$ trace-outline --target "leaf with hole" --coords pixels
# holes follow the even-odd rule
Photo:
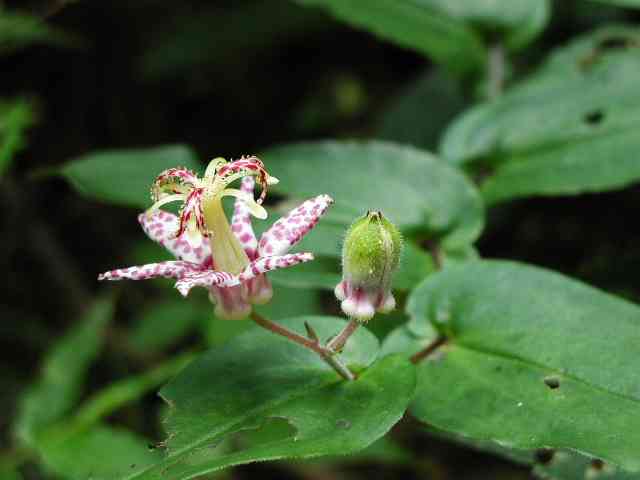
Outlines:
[[[472,439],[442,431],[428,426],[427,431],[436,438],[500,457],[522,466],[530,467],[534,477],[543,480],[587,480],[591,479],[616,480],[640,480],[640,473],[632,473],[596,458],[584,455],[568,450],[539,449],[535,450],[520,450],[507,447],[492,441]]]
[[[640,81],[640,29],[611,25],[574,40],[567,46],[559,48],[537,72],[493,102],[474,107],[458,118],[446,132],[440,151],[444,158],[457,165],[468,164],[482,179],[482,195],[490,203],[531,195],[564,195],[604,191],[623,187],[640,180],[640,164],[635,157],[640,145],[635,129],[640,116],[637,86]]]
[[[173,381],[159,392],[172,405],[166,423],[168,431],[167,456],[163,461],[139,474],[128,477],[137,479],[168,478],[183,479],[192,478],[230,466],[258,461],[286,458],[306,458],[324,455],[341,455],[361,450],[385,434],[402,416],[415,387],[414,369],[404,356],[392,356],[376,361],[378,347],[376,338],[364,328],[357,331],[341,356],[343,361],[360,375],[354,382],[344,381],[314,353],[270,332],[254,328],[221,347],[210,351],[191,364]],[[346,325],[343,320],[332,317],[316,317],[309,316],[289,319],[279,323],[304,333],[304,321],[309,322],[323,341]],[[221,440],[239,436],[238,445],[248,445],[247,449],[217,451]],[[240,441],[246,435],[259,435],[264,430],[261,441]]]
[[[637,413],[640,402],[640,377],[634,361],[640,354],[640,307],[555,273],[515,263],[495,261],[476,261],[453,267],[430,277],[412,292],[407,307],[411,322],[391,335],[384,348],[385,352],[402,351],[412,353],[422,348],[435,338],[437,332],[446,336],[449,342],[418,365],[418,388],[411,410],[417,418],[438,428],[474,439],[496,441],[503,445],[523,449],[548,447],[573,449],[593,455],[632,471],[640,470],[636,446],[640,444],[640,420]]]
[[[199,171],[200,165],[193,151],[182,144],[149,148],[128,150],[114,150],[93,152],[68,162],[55,172],[66,178],[79,193],[90,198],[112,204],[144,209],[151,205],[149,194],[151,186],[157,175],[165,169],[180,166]]]
[[[574,452],[566,451],[556,451],[550,453],[543,463],[538,462],[533,468],[533,472],[536,477],[545,480],[587,480],[591,479],[610,480],[640,480],[640,473],[636,473],[625,471],[609,463],[602,462],[601,460],[585,456]]]

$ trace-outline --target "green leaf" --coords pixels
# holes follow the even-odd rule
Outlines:
[[[326,193],[337,201],[319,225],[339,225],[340,236],[326,236],[332,250],[337,251],[345,227],[368,210],[379,209],[402,229],[421,231],[440,240],[444,249],[453,249],[467,246],[477,238],[483,227],[484,215],[482,203],[474,187],[457,171],[428,153],[413,148],[385,142],[347,142],[327,141],[294,144],[271,149],[264,153],[263,157],[271,173],[280,179],[277,189],[298,199]],[[318,232],[312,232],[309,237],[318,236]]]
[[[146,208],[150,207],[149,190],[156,176],[165,169],[172,167],[183,166],[196,171],[201,168],[194,152],[188,147],[181,145],[172,145],[141,149],[101,151],[91,153],[73,160],[62,166],[57,172],[66,178],[78,192],[90,198],[113,204],[138,208]]]
[[[91,396],[75,410],[73,416],[51,429],[68,430],[74,434],[86,430],[102,419],[122,407],[139,399],[153,389],[164,383],[181,371],[195,356],[191,353],[183,353],[167,360],[149,370],[137,375],[133,375],[112,383]]]
[[[406,308],[412,319],[408,326],[390,336],[384,351],[416,352],[434,339],[437,330],[448,337],[448,343],[429,360],[419,363],[419,383],[412,411],[417,418],[443,430],[460,434],[473,439],[498,441],[502,445],[523,449],[544,447],[573,449],[593,455],[631,470],[640,470],[636,447],[640,442],[640,420],[637,415],[640,391],[635,360],[640,353],[640,308],[627,302],[555,273],[511,262],[477,261],[450,268],[428,278],[411,295]]]
[[[296,0],[299,4],[326,8],[336,17],[356,27],[365,29],[402,47],[409,48],[428,56],[438,63],[442,63],[452,71],[460,73],[481,68],[485,59],[485,50],[479,37],[463,22],[444,14],[431,1],[399,0],[370,0],[364,4],[356,0]]]
[[[53,437],[46,439],[41,448],[42,459],[47,469],[65,479],[80,480],[111,480],[129,475],[159,461],[161,457],[159,453],[148,448],[149,442],[130,431],[104,425],[100,425],[86,431],[76,433],[70,436]]]
[[[515,49],[523,47],[535,38],[544,28],[548,23],[550,12],[549,0],[510,0],[506,2],[491,0],[421,0],[422,4],[427,4],[453,18],[464,21],[472,25],[488,39],[499,37],[511,48]]]
[[[22,13],[10,12],[1,8],[0,13],[0,55],[12,53],[18,50],[34,44],[48,44],[65,47],[73,47],[79,44],[78,39],[60,30],[47,25],[44,21],[36,17]]]
[[[32,447],[35,444],[39,433],[66,414],[80,397],[88,369],[100,350],[103,338],[103,330],[113,315],[113,302],[109,299],[103,299],[95,302],[85,317],[80,320],[76,326],[54,345],[47,355],[39,378],[25,393],[19,404],[19,411],[14,428],[14,433],[21,442]]]
[[[543,66],[527,80],[509,91],[495,102],[482,104],[471,109],[454,122],[445,135],[441,148],[442,155],[455,165],[468,164],[488,175],[482,186],[482,194],[489,203],[530,195],[553,195],[603,191],[623,187],[640,179],[640,166],[635,153],[640,147],[636,129],[640,116],[637,86],[640,81],[639,29],[613,26],[595,31],[557,50]]]
[[[34,124],[36,119],[33,102],[23,98],[8,100],[0,100],[0,175],[4,174],[11,164],[16,154],[26,146],[25,134],[26,130]]]
[[[194,362],[160,392],[172,407],[166,422],[169,434],[167,439],[168,455],[164,461],[142,473],[127,478],[192,478],[226,467],[255,461],[288,458],[304,458],[325,455],[347,454],[364,448],[383,435],[401,418],[414,389],[414,370],[406,359],[399,356],[390,356],[371,365],[377,354],[377,340],[368,332],[361,328],[351,339],[342,355],[343,361],[360,374],[355,382],[344,381],[314,353],[270,332],[254,328],[222,347],[210,351]],[[216,452],[215,447],[222,440],[240,431],[254,429],[273,421],[280,425],[281,436],[270,435],[262,442],[254,442],[246,449],[233,452]],[[338,318],[306,316],[279,322],[302,333],[305,320],[310,323],[323,340],[335,333],[346,324]]]
[[[595,458],[579,454],[573,451],[544,449],[540,450],[520,450],[506,447],[493,441],[472,439],[436,429],[432,426],[426,426],[428,433],[436,438],[498,456],[520,465],[532,467],[532,472],[536,478],[547,480],[587,480],[592,479],[615,480],[640,480],[640,473],[631,473]],[[401,333],[403,329],[399,329],[397,333]]]
[[[194,329],[203,321],[203,317],[211,314],[211,310],[195,302],[182,299],[168,300],[154,305],[135,321],[127,340],[135,349],[146,352],[153,351],[159,351],[171,345]]]
[[[430,69],[420,76],[395,98],[391,100],[390,104],[381,116],[376,133],[377,138],[388,140],[430,150],[435,149],[445,128],[455,116],[463,110],[465,103],[463,92],[455,78],[442,69]]]
[[[319,293],[312,289],[304,289],[292,288],[274,284],[273,286],[274,294],[272,300],[268,303],[264,305],[256,305],[255,310],[262,315],[272,320],[278,320],[320,311],[322,307],[320,300]]]

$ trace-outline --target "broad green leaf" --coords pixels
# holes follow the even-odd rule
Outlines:
[[[270,302],[264,305],[258,305],[254,307],[256,311],[270,319],[277,320],[319,312],[321,309],[320,297],[318,292],[310,288],[304,289],[292,288],[285,286],[274,284],[273,287],[274,294]]]
[[[36,119],[33,102],[22,98],[8,100],[0,100],[0,175],[4,174],[11,164],[16,154],[22,149],[26,147],[25,131],[35,123]]]
[[[474,187],[457,171],[428,153],[410,147],[384,142],[348,142],[327,141],[295,144],[274,148],[264,153],[263,158],[271,173],[279,178],[278,190],[299,199],[325,193],[335,198],[335,203],[320,224],[334,223],[342,226],[337,231],[344,232],[344,227],[368,210],[379,209],[403,230],[417,230],[440,240],[445,250],[465,247],[474,241],[482,230],[484,218],[482,203]],[[331,248],[336,250],[340,242],[333,234],[326,242],[332,242]]]
[[[465,106],[465,101],[461,87],[455,78],[441,69],[430,69],[420,76],[395,98],[393,98],[381,116],[376,131],[376,137],[429,150],[435,150],[446,127],[455,116],[462,111]]]
[[[226,467],[255,461],[288,458],[302,458],[350,453],[364,448],[383,435],[400,419],[412,394],[414,386],[414,370],[405,358],[391,355],[376,363],[377,339],[364,329],[360,329],[351,339],[341,357],[360,377],[354,382],[344,381],[314,353],[270,332],[254,328],[222,347],[210,351],[194,362],[159,393],[172,405],[166,423],[169,435],[167,439],[168,455],[165,460],[142,473],[127,478],[192,478]],[[254,442],[246,449],[233,452],[216,452],[216,445],[228,436],[275,422],[280,429],[281,436],[268,435],[263,442]],[[303,333],[303,322],[308,321],[323,340],[335,333],[346,324],[338,318],[305,316],[279,322]]]
[[[7,54],[34,44],[48,44],[67,47],[78,45],[78,40],[71,35],[48,25],[42,20],[36,17],[23,13],[10,12],[0,8],[0,55]]]
[[[461,21],[447,15],[441,11],[430,0],[370,0],[365,3],[355,0],[296,0],[299,4],[327,9],[336,17],[356,27],[365,29],[402,47],[409,48],[428,56],[437,62],[443,64],[453,71],[460,73],[480,68],[484,64],[485,50],[480,39],[471,28]]]
[[[549,20],[550,9],[549,0],[510,0],[506,2],[498,0],[417,0],[421,3],[431,6],[453,18],[463,20],[472,25],[488,38],[501,38],[510,48],[521,48],[534,39],[544,28]]]
[[[80,397],[87,372],[93,361],[99,353],[103,338],[103,330],[113,315],[113,302],[109,299],[103,299],[95,302],[85,317],[81,318],[72,330],[56,343],[46,356],[40,376],[24,395],[19,404],[19,411],[14,428],[14,433],[21,442],[30,446],[35,444],[39,433],[66,414]]]
[[[376,441],[363,450],[347,456],[342,455],[334,456],[330,456],[298,461],[304,465],[316,466],[333,470],[337,468],[344,468],[345,465],[371,464],[371,463],[384,466],[407,466],[412,464],[413,458],[413,454],[408,446],[403,445],[388,436],[385,436]]]
[[[211,310],[204,307],[198,303],[180,298],[176,295],[176,300],[168,300],[154,305],[135,321],[128,336],[128,341],[135,349],[146,352],[159,351],[171,345],[194,329],[203,321],[203,317],[211,315]]]
[[[498,441],[502,445],[523,449],[544,447],[573,449],[593,455],[629,470],[640,470],[636,446],[640,443],[640,420],[637,415],[640,393],[640,379],[634,360],[640,353],[640,308],[627,302],[555,273],[515,263],[494,261],[477,261],[446,269],[424,281],[410,296],[407,309],[412,319],[408,326],[392,335],[384,351],[413,352],[427,345],[435,336],[436,329],[448,337],[448,343],[429,360],[419,363],[419,384],[412,411],[416,417],[443,430],[454,432],[473,439]]]
[[[87,197],[114,204],[138,208],[148,208],[150,205],[149,190],[156,176],[163,170],[172,167],[183,166],[198,172],[200,165],[195,154],[190,148],[180,145],[166,146],[129,150],[117,150],[93,152],[68,162],[57,172],[69,180],[76,190]]]
[[[100,420],[106,417],[118,409],[139,399],[150,391],[168,381],[184,368],[195,356],[191,353],[183,353],[164,361],[148,371],[119,380],[101,389],[90,397],[74,411],[72,416],[65,421],[60,422],[63,429],[67,429],[75,433],[87,430]]]
[[[595,31],[557,50],[537,72],[494,102],[479,105],[471,109],[454,122],[445,135],[441,148],[442,156],[454,164],[468,164],[488,176],[483,182],[482,194],[489,203],[530,195],[552,195],[602,191],[623,187],[640,179],[640,164],[634,155],[640,146],[635,127],[640,119],[640,104],[636,92],[640,76],[640,57],[637,46],[640,41],[640,29],[614,26]]]
[[[51,436],[44,441],[41,447],[42,460],[47,469],[63,478],[73,480],[112,480],[126,476],[141,470],[160,460],[161,456],[157,450],[150,450],[148,446],[149,442],[130,431],[104,425],[99,425],[87,431],[80,432],[67,436]]]

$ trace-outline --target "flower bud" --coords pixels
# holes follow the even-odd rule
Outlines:
[[[392,275],[398,267],[402,245],[402,238],[399,230],[378,211],[372,211],[355,221],[348,230],[344,241],[342,257],[343,267],[343,280],[335,287],[335,295],[342,302],[341,307],[345,314],[361,322],[365,322],[372,318],[376,312],[387,313],[394,309],[396,303],[391,290]]]

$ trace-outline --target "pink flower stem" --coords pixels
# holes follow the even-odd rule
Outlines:
[[[335,356],[335,352],[321,345],[315,334],[313,339],[308,338],[301,335],[267,319],[256,313],[252,312],[250,316],[253,321],[260,326],[274,333],[284,337],[316,353],[340,375],[345,379],[351,381],[355,380],[355,375],[339,360]]]

